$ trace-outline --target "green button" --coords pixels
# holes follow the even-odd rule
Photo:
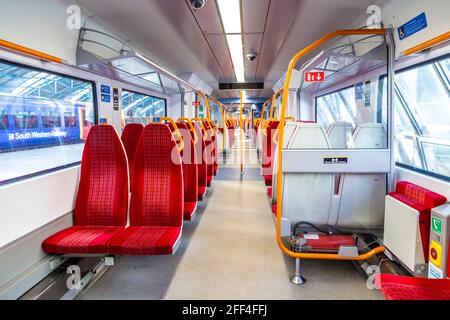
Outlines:
[[[436,217],[432,217],[432,231],[437,233],[441,235],[442,233],[442,221],[441,219]]]

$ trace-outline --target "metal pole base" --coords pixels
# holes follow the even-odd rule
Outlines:
[[[291,282],[296,285],[303,285],[306,281],[306,279],[301,276],[300,267],[300,259],[296,258],[298,259],[295,259],[295,272],[292,278],[291,277]]]

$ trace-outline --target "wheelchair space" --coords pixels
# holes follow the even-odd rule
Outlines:
[[[292,285],[289,279],[294,269],[294,260],[282,254],[276,243],[275,223],[267,198],[264,182],[255,180],[216,179],[203,202],[198,203],[197,214],[193,221],[184,223],[182,239],[178,250],[174,256],[123,256],[118,259],[115,266],[111,268],[83,295],[81,299],[281,299],[379,299],[376,290],[369,290],[366,285],[366,279],[349,261],[302,260],[303,275],[308,281],[302,286]],[[228,169],[237,171],[239,167],[229,165]],[[256,153],[255,149],[246,149],[248,153]]]

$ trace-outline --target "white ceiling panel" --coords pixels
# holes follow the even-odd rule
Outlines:
[[[248,82],[262,81],[264,78],[260,77],[259,80],[256,76],[256,73],[259,60],[259,52],[261,48],[261,44],[263,39],[263,34],[244,34],[243,38],[244,48],[244,56],[249,52],[254,52],[258,54],[256,59],[254,61],[250,61],[245,57],[244,61],[246,78],[247,83]]]
[[[243,29],[243,33],[263,33],[265,28],[266,18],[271,0],[243,0],[242,3]]]

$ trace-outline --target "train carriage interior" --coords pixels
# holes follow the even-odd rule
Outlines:
[[[0,300],[284,300],[450,300],[450,27],[449,0],[131,0],[1,0],[0,5],[0,275]],[[254,304],[245,309],[248,315],[262,316],[261,307]],[[243,315],[242,307],[230,306],[227,315]],[[200,314],[191,308],[177,316]]]

